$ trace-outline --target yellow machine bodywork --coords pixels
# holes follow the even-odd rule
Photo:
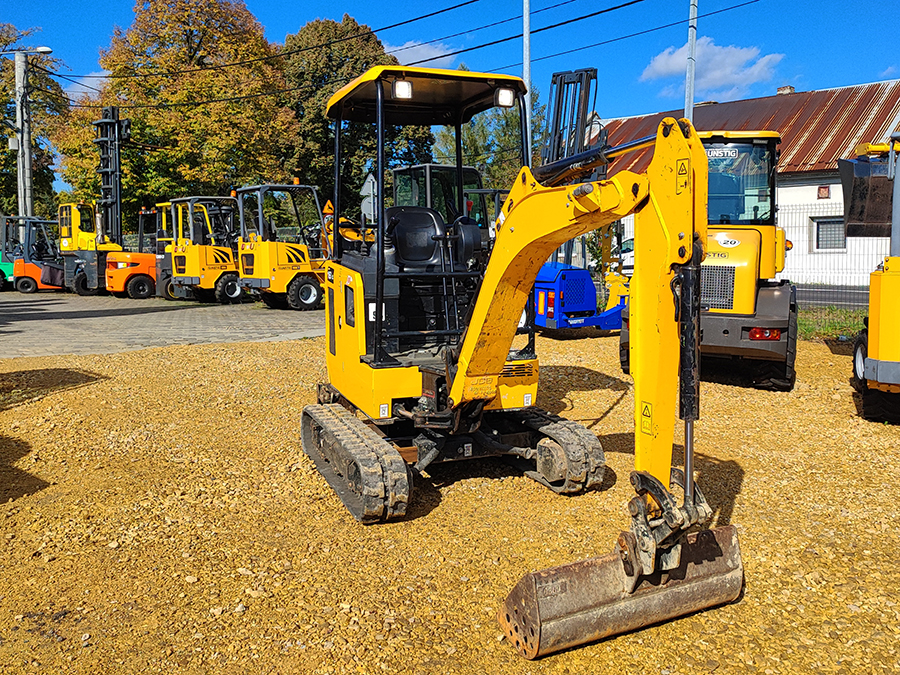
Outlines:
[[[885,257],[882,269],[873,272],[870,276],[868,334],[868,359],[879,363],[891,364],[900,373],[900,311],[898,311],[898,298],[900,298],[900,257]],[[900,394],[900,382],[885,382],[878,379],[876,366],[867,364],[866,375],[868,388],[896,394]]]
[[[314,275],[323,283],[325,274],[324,259],[312,257],[307,245],[277,241],[263,241],[252,233],[247,239],[239,239],[240,272],[242,281],[252,279],[268,281],[267,291],[275,293],[286,293],[289,285],[297,275]]]
[[[176,279],[186,277],[191,279],[192,283],[187,284],[203,290],[213,290],[222,273],[238,271],[233,251],[222,242],[217,242],[208,210],[204,204],[194,204],[195,217],[200,216],[203,221],[203,227],[213,243],[209,244],[198,243],[193,240],[190,232],[189,213],[187,205],[182,203],[176,203],[176,213],[175,236],[172,246],[173,262],[173,272]]]
[[[98,244],[98,237],[95,211],[93,203],[78,202],[61,204],[58,210],[58,217],[60,225],[60,250],[64,252],[91,251],[123,251],[122,246],[109,241],[108,237],[104,237],[104,241]]]

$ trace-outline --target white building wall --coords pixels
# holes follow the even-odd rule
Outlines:
[[[843,218],[843,195],[839,179],[829,178],[813,184],[795,184],[777,187],[776,201],[778,205],[777,224],[785,230],[787,239],[793,243],[793,249],[787,252],[784,272],[777,275],[779,279],[788,279],[797,284],[868,287],[869,275],[889,252],[889,238],[846,238],[846,248],[822,250],[816,249],[816,218]],[[623,219],[624,232],[623,239],[634,237],[634,215]],[[819,186],[829,186],[829,198],[819,199]]]

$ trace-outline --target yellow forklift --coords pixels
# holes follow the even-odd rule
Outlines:
[[[865,143],[857,146],[857,159],[838,161],[843,186],[846,236],[869,236],[890,237],[890,253],[870,275],[868,315],[865,320],[865,327],[855,339],[851,383],[862,397],[862,416],[873,421],[900,424],[900,189],[897,173],[900,152],[900,132],[894,132],[889,143],[877,144]]]
[[[241,287],[236,259],[239,233],[236,224],[238,209],[235,197],[194,196],[169,200],[175,211],[175,223],[174,240],[171,245],[172,277],[172,294],[176,295],[189,293],[196,299],[207,302],[214,301],[224,304],[240,303],[245,296]]]
[[[529,168],[523,80],[509,75],[383,65],[369,70],[331,97],[326,114],[335,121],[335,167],[342,167],[342,140],[362,125],[375,126],[377,198],[374,246],[349,246],[340,232],[335,236],[333,258],[326,263],[326,359],[328,382],[318,385],[318,404],[305,407],[301,420],[301,445],[350,513],[364,524],[404,517],[415,477],[434,463],[501,455],[522,463],[526,475],[557,493],[575,494],[601,485],[605,459],[598,438],[586,428],[535,407],[539,366],[532,338],[513,348],[518,325],[540,267],[562,243],[635,213],[635,272],[630,291],[631,353],[635,366],[635,468],[630,478],[638,494],[630,502],[631,529],[621,534],[613,554],[527,575],[505,600],[498,616],[511,642],[524,657],[531,658],[734,600],[741,592],[743,569],[734,525],[702,530],[712,513],[693,478],[693,425],[699,414],[699,355],[700,267],[706,243],[707,161],[700,139],[687,120],[664,119],[655,134],[617,147],[601,146],[532,172]],[[457,213],[464,214],[462,133],[473,117],[496,108],[517,108],[522,167],[502,207],[492,248],[485,251],[477,223],[462,214],[449,223],[434,208],[386,205],[386,130],[390,127],[448,125],[456,135]],[[582,175],[624,153],[653,147],[653,160],[645,174],[622,171],[611,179],[563,186],[551,179],[558,174]],[[676,414],[685,420],[685,470],[671,466]],[[333,217],[341,223],[343,186],[337,169]]]
[[[240,215],[240,235],[238,242],[240,281],[241,286],[256,293],[269,308],[311,310],[321,307],[325,271],[324,264],[328,254],[329,241],[325,228],[324,218],[316,187],[297,183],[290,185],[261,185],[244,187],[235,191]]]

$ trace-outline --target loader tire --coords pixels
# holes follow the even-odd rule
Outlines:
[[[862,414],[865,419],[875,422],[900,425],[900,393],[885,392],[877,389],[867,389],[862,395]]]
[[[234,273],[225,273],[217,280],[214,291],[215,300],[221,304],[238,304],[244,299],[244,292],[240,285],[238,275]]]
[[[865,394],[868,389],[865,373],[865,359],[867,358],[868,344],[867,330],[863,330],[857,337],[854,343],[852,366],[851,385],[859,394]]]
[[[128,297],[135,299],[145,299],[155,294],[155,283],[149,276],[143,275],[138,275],[130,279],[126,287]]]
[[[304,311],[315,310],[320,306],[323,296],[321,286],[316,278],[311,276],[297,276],[289,285],[287,291],[287,301],[290,307],[295,310]]]
[[[21,293],[29,294],[34,293],[39,289],[37,283],[32,277],[21,277],[16,281],[15,288]]]
[[[73,283],[73,290],[80,296],[92,296],[97,295],[98,289],[91,289],[88,284],[87,275],[83,272],[79,272],[74,276]]]
[[[162,294],[166,300],[176,300],[175,287],[174,283],[171,279],[164,283]]]
[[[265,292],[261,293],[261,301],[270,309],[278,309],[280,310],[289,308],[288,300],[285,294],[280,294]]]

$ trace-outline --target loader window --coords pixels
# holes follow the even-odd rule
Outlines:
[[[748,143],[711,143],[705,145],[708,159],[709,173],[708,217],[711,224],[774,224],[774,190],[775,158],[771,146]]]
[[[91,233],[95,232],[94,215],[93,209],[89,206],[83,205],[78,205],[77,209],[78,209],[80,223],[79,227],[82,232]]]

